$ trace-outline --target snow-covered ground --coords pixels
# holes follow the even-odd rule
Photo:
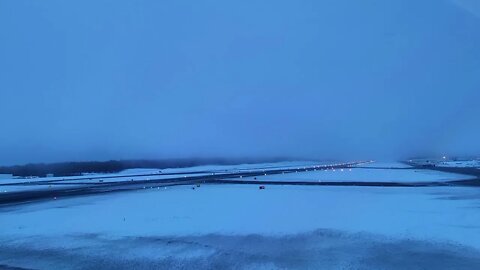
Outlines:
[[[143,176],[137,176],[119,173],[114,175],[115,177],[110,177],[100,176],[100,178],[91,176],[88,178],[84,177],[74,178],[76,177],[58,178],[35,178],[36,181],[25,181],[25,179],[16,179],[10,180],[5,183],[0,184],[0,193],[19,191],[48,190],[49,189],[61,189],[66,188],[79,187],[101,183],[118,182],[132,182],[156,180],[167,180],[177,178],[185,177],[204,176],[211,175],[211,173],[192,173],[168,175],[154,174]],[[47,181],[54,181],[52,182],[45,182]]]
[[[328,258],[315,257],[319,243],[303,242],[295,243],[296,237],[327,241],[320,245],[330,250],[338,250],[338,262],[348,261],[362,252],[353,252],[354,248],[371,245],[389,245],[393,248],[401,243],[403,250],[393,250],[397,255],[407,251],[420,253],[419,246],[454,254],[460,251],[476,258],[480,249],[480,211],[480,192],[474,188],[445,187],[423,188],[321,187],[285,186],[268,186],[264,191],[253,185],[205,185],[194,190],[189,187],[173,187],[165,189],[143,190],[130,193],[65,199],[7,208],[0,213],[0,249],[18,250],[6,257],[0,256],[0,264],[13,265],[28,268],[43,263],[57,267],[66,262],[54,261],[55,255],[69,249],[75,262],[87,256],[113,256],[117,251],[104,249],[107,242],[126,251],[122,256],[123,260],[136,257],[164,260],[172,256],[188,262],[189,258],[208,258],[220,252],[239,252],[235,247],[251,240],[261,242],[264,250],[259,250],[259,256],[290,242],[307,253],[305,260],[315,261],[321,258],[328,264]],[[44,254],[33,262],[17,257],[25,249],[32,254]],[[274,270],[276,262],[265,261],[274,264],[258,265]],[[296,256],[286,252],[285,256]],[[413,249],[409,251],[408,242]],[[53,259],[48,257],[51,251]]]
[[[170,179],[185,176],[202,176],[215,174],[220,175],[226,173],[248,172],[261,171],[268,169],[281,169],[302,168],[307,166],[322,165],[326,165],[333,164],[329,162],[302,161],[288,161],[284,162],[248,164],[228,165],[211,165],[177,168],[155,169],[146,169],[142,168],[136,169],[129,169],[118,173],[100,174],[90,174],[81,176],[61,177],[43,177],[27,179],[23,178],[0,179],[0,190],[3,190],[2,184],[34,184],[38,182],[44,182],[48,181],[68,183],[96,183],[101,182],[136,181],[142,181],[154,179]]]
[[[7,211],[1,213],[0,231],[3,236],[7,235],[16,237],[32,235],[52,236],[79,233],[95,233],[114,236],[146,236],[220,233],[229,234],[235,233],[248,234],[254,233],[271,234],[300,233],[320,228],[373,233],[403,237],[407,236],[432,240],[449,240],[471,245],[480,248],[480,238],[471,238],[467,232],[480,224],[480,213],[475,207],[480,206],[480,200],[474,196],[480,194],[479,190],[472,188],[410,188],[332,187],[270,186],[260,191],[256,185],[205,185],[194,190],[189,187],[171,187],[164,189],[143,190],[119,195],[92,196],[52,201],[11,208]],[[452,197],[469,198],[468,200],[451,200]],[[451,227],[464,227],[461,231]]]
[[[332,162],[306,161],[282,161],[284,162],[262,163],[245,164],[231,165],[207,165],[199,166],[184,168],[170,168],[161,171],[167,173],[181,173],[186,171],[191,172],[207,171],[218,172],[233,172],[252,171],[256,171],[268,169],[284,169],[299,168],[307,166],[322,165],[330,165],[335,163]]]
[[[370,162],[366,162],[359,165],[361,167],[381,168],[390,169],[396,169],[407,168],[411,168],[413,167],[405,163],[400,162],[388,161],[390,162],[384,161],[368,161]]]
[[[63,198],[0,208],[0,269],[6,265],[31,269],[213,269],[460,269],[473,269],[480,264],[480,189],[472,187],[365,187],[293,186],[267,185],[264,190],[255,185],[208,184],[193,188],[189,186],[175,186],[80,197]],[[289,168],[297,168],[299,173],[258,176],[258,180],[321,181],[394,181],[409,182],[459,180],[467,176],[413,168],[400,163],[371,163],[355,167],[324,171],[320,170],[305,172],[301,163],[289,164]],[[226,172],[242,169],[261,172],[267,166],[259,163],[255,166],[228,168]],[[213,166],[207,169],[187,171],[201,173],[226,169]],[[142,170],[129,170],[126,174],[138,173]]]
[[[263,172],[264,170],[302,168],[317,165],[332,165],[332,162],[302,161],[288,161],[284,162],[248,164],[228,165],[210,165],[179,168],[171,168],[163,169],[147,168],[129,169],[118,173],[104,174],[90,174],[81,176],[63,177],[46,177],[26,179],[22,178],[0,179],[0,194],[10,192],[40,190],[57,189],[80,187],[90,184],[106,183],[113,182],[137,182],[135,181],[166,180],[184,177],[197,177],[215,175],[221,176],[223,174],[246,172]]]
[[[273,175],[250,177],[243,179],[262,181],[266,180],[277,181],[303,181],[326,182],[390,182],[407,183],[428,182],[447,181],[473,179],[474,176],[450,173],[424,169],[416,169],[402,163],[396,162],[372,162],[367,164],[363,164],[353,168],[337,169],[316,169],[313,171],[298,170],[297,172]]]

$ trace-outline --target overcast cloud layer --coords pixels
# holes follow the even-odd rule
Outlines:
[[[349,1],[343,0],[279,1],[196,1],[192,0],[168,1],[38,1],[0,0],[0,164],[73,160],[187,157],[257,157],[280,156],[345,159],[368,158],[396,159],[414,155],[480,154],[480,105],[480,5],[472,0],[445,0]]]

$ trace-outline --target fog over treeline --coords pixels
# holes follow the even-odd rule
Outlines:
[[[2,0],[0,7],[0,165],[46,162],[123,159],[216,158],[259,158],[284,157],[307,159],[401,159],[413,156],[480,155],[480,105],[480,3],[474,0],[438,0],[350,1],[344,0],[248,1],[110,1],[104,0],[70,1],[28,1]]]

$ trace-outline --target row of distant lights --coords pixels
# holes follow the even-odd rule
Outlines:
[[[321,169],[323,171],[327,171],[331,170],[335,172],[337,170],[333,167],[336,167],[341,166],[352,167],[358,164],[365,163],[373,162],[374,161],[370,161],[368,162],[348,163],[342,163],[325,165],[321,165],[313,166],[313,171],[317,171],[317,169]],[[298,173],[302,168],[300,167],[299,166],[295,172],[296,173]],[[305,170],[305,172],[308,172],[310,170],[306,167],[303,167],[303,170]],[[342,169],[339,170],[342,172],[346,171],[342,168]],[[349,167],[348,171],[352,171],[352,169],[350,168]],[[264,176],[266,176],[265,169],[264,172]],[[281,174],[285,174],[284,170]],[[239,177],[242,178],[244,177],[240,175]]]
[[[332,167],[344,166],[351,167],[355,166],[351,163],[339,163],[337,164],[321,165],[313,166],[313,170],[317,172],[317,169],[322,169],[322,171],[327,171],[331,170],[335,172],[337,170]],[[300,170],[302,170],[299,166],[295,172],[296,174]],[[304,170],[307,172],[308,171],[310,170],[306,168],[308,167],[303,167],[303,171]],[[340,169],[341,172],[344,172],[344,168]],[[348,171],[352,171],[353,170],[349,167]],[[266,176],[267,174],[264,169],[264,175]],[[143,189],[147,189],[146,185],[145,187],[144,185]],[[7,193],[7,189],[2,192]],[[157,187],[158,191],[161,187]],[[168,189],[164,186],[164,190]],[[54,197],[54,201],[58,198]],[[150,177],[145,180],[150,180]],[[155,187],[150,187],[151,190]],[[286,172],[282,172],[283,175]],[[184,176],[185,179],[188,176]],[[241,179],[244,176],[240,176]],[[131,179],[132,182],[135,179]],[[443,157],[444,159],[447,157]],[[211,174],[214,175],[214,173]]]

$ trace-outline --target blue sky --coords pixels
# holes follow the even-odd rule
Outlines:
[[[480,5],[474,0],[320,1],[104,1],[46,1],[0,0],[0,164],[73,160],[187,157],[260,157],[281,156],[346,159],[367,158],[393,159],[416,155],[451,155],[478,154],[480,150],[479,100],[480,96]]]

